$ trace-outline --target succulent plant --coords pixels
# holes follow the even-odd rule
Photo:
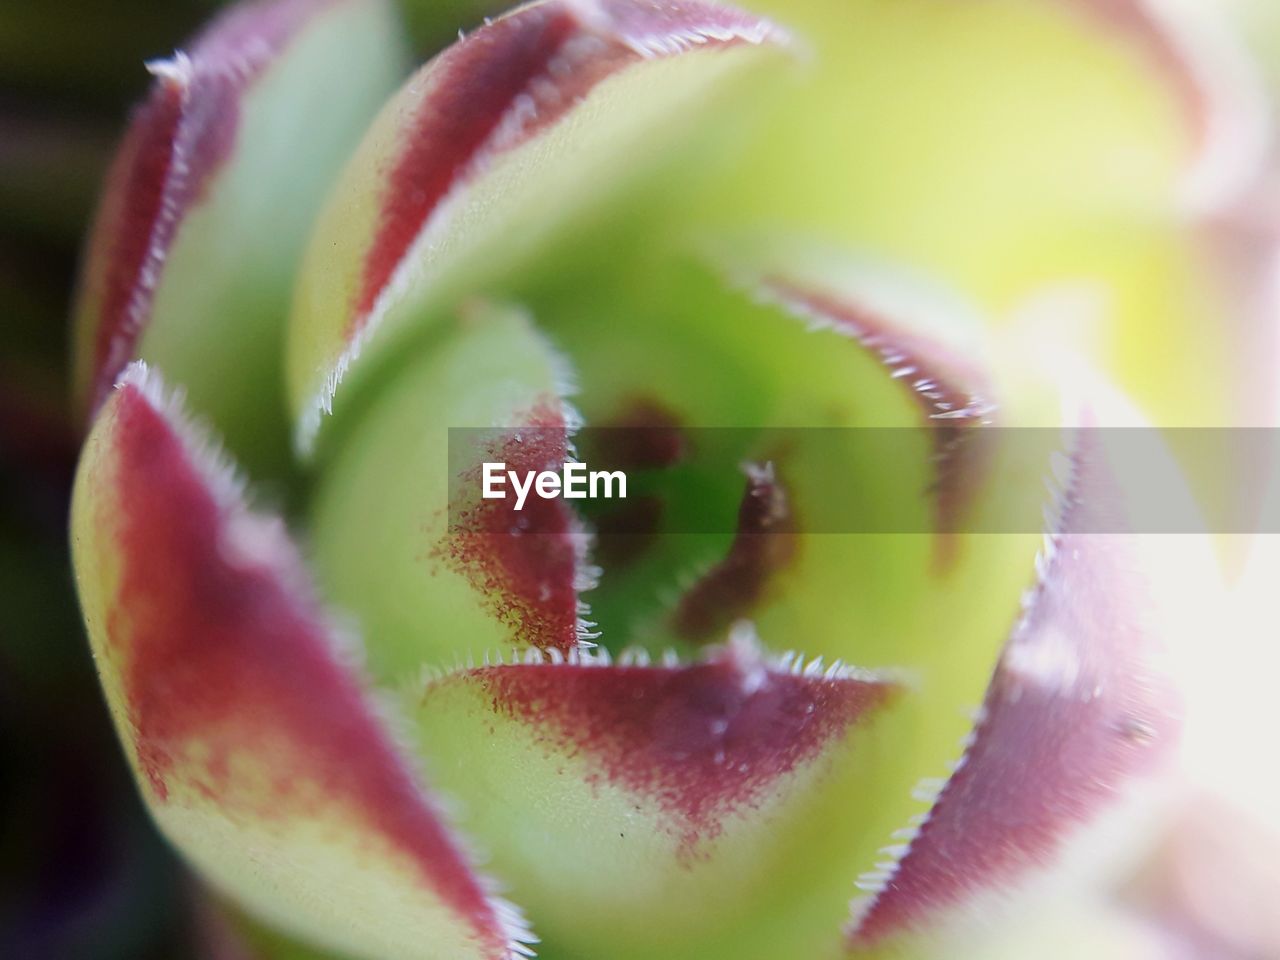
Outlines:
[[[1122,387],[1160,424],[1236,423],[1267,378],[1247,363],[1257,333],[1219,240],[1264,156],[1263,108],[1244,57],[1213,24],[1143,1],[803,0],[748,12],[698,0],[542,0],[483,23],[409,76],[395,9],[383,0],[268,0],[229,9],[183,52],[149,66],[156,79],[119,148],[87,250],[75,320],[77,398],[89,429],[77,476],[71,530],[79,595],[102,685],[130,766],[159,828],[225,902],[260,955],[398,958],[806,958],[980,955],[985,926],[1049,889],[1095,882],[1142,830],[1113,816],[1168,755],[1180,722],[1169,652],[1199,634],[1211,570],[1200,540],[1119,532],[1143,492],[1112,468],[1092,426],[1140,423]],[[458,504],[486,457],[541,468],[570,459],[579,425],[611,429],[644,492],[614,514],[583,515],[562,498]],[[1048,462],[1004,427],[1067,428],[1046,529],[994,534],[983,524],[1015,502],[1039,509]],[[898,518],[899,531],[827,533],[816,522],[831,507]],[[859,428],[903,428],[911,456],[891,468],[868,457]]]

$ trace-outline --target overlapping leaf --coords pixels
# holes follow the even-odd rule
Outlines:
[[[76,317],[76,386],[82,410],[93,413],[126,364],[137,357],[161,364],[184,387],[194,408],[217,424],[237,452],[254,466],[284,473],[288,462],[280,379],[284,324],[294,271],[318,207],[332,180],[380,103],[400,78],[404,56],[392,5],[384,0],[278,0],[235,7],[217,20],[185,50],[149,65],[155,79],[150,96],[137,110],[108,177],[87,254]]]
[[[494,899],[391,736],[381,712],[358,680],[352,660],[323,616],[281,522],[248,511],[238,482],[142,366],[134,365],[105,403],[87,445],[77,480],[72,523],[74,558],[83,611],[110,710],[145,799],[160,827],[207,878],[261,917],[313,942],[363,957],[508,958],[527,935],[518,915]]]

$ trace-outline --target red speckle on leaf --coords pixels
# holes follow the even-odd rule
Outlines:
[[[278,0],[235,8],[218,19],[194,41],[189,54],[180,54],[157,70],[158,77],[148,98],[138,107],[112,165],[89,247],[99,297],[93,331],[93,357],[88,412],[91,416],[108,395],[117,376],[134,356],[148,321],[165,260],[190,209],[200,202],[211,180],[233,152],[239,125],[239,102],[246,89],[311,15],[334,0]]]
[[[431,554],[467,578],[498,618],[512,627],[517,643],[545,649],[571,650],[579,641],[579,579],[585,542],[574,515],[561,497],[544,498],[531,488],[521,511],[516,509],[517,496],[508,482],[503,499],[480,499],[481,469],[479,465],[464,473],[466,501],[451,504],[449,531]],[[480,456],[480,462],[500,462],[519,475],[544,471],[559,472],[569,457],[569,431],[561,402],[547,399],[522,418],[526,426],[502,431],[500,443]]]
[[[657,3],[650,0],[552,0],[520,9],[484,25],[448,49],[423,71],[429,79],[386,182],[378,224],[366,260],[346,333],[348,341],[362,329],[411,246],[453,189],[497,155],[516,147],[556,124],[606,78],[643,58],[675,54],[693,48],[763,41],[771,32],[766,22],[730,8],[684,0]]]
[[[796,550],[796,526],[786,492],[771,464],[763,467],[749,466],[746,488],[740,505],[735,537],[725,558],[698,580],[682,597],[674,613],[674,626],[681,635],[696,640],[704,640],[719,635],[733,622],[745,616],[764,596],[770,577],[792,560]]]
[[[988,691],[980,719],[961,765],[947,782],[923,826],[880,893],[868,903],[851,933],[851,943],[863,947],[926,921],[938,910],[1050,860],[1069,831],[1091,819],[1129,780],[1157,763],[1173,745],[1178,727],[1178,700],[1158,666],[1158,638],[1146,622],[1146,586],[1126,553],[1126,536],[1074,533],[1091,529],[1124,530],[1122,520],[1112,515],[1113,480],[1083,435],[1074,458],[1074,475],[1060,532],[1052,536],[1044,570],[1004,651]]]
[[[119,659],[130,724],[140,766],[158,803],[172,802],[175,791],[196,792],[230,812],[245,804],[253,816],[267,819],[303,815],[321,805],[348,811],[417,863],[426,884],[472,925],[499,956],[499,923],[475,876],[370,710],[363,693],[333,651],[328,630],[302,581],[301,565],[281,525],[250,514],[198,469],[178,432],[138,386],[127,382],[114,396],[115,513],[101,517],[116,533],[122,566],[118,590],[108,623],[110,655]],[[271,796],[265,797],[238,781],[234,757],[254,757],[271,771]]]
[[[703,664],[681,667],[526,665],[488,667],[466,672],[451,682],[478,683],[495,711],[529,725],[551,755],[584,756],[595,782],[620,787],[648,800],[668,817],[684,858],[695,857],[697,845],[719,835],[725,817],[768,801],[771,785],[814,760],[859,722],[885,705],[897,689],[888,683],[864,679],[811,677],[769,670],[753,650],[731,645]]]

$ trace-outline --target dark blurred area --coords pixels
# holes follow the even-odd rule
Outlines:
[[[193,931],[207,912],[189,877],[150,824],[126,769],[95,676],[72,585],[66,530],[68,504],[81,430],[69,411],[69,313],[80,249],[107,165],[131,109],[150,84],[144,61],[170,55],[222,5],[214,0],[0,0],[0,374],[0,959],[11,960],[140,960],[207,956]],[[495,4],[461,0],[403,4],[407,26],[423,54],[437,48]]]
[[[187,939],[189,882],[146,817],[123,763],[95,678],[72,586],[66,539],[66,510],[79,437],[67,407],[68,313],[78,252],[104,169],[131,103],[147,89],[143,60],[168,53],[208,15],[214,4],[195,0],[3,0],[0,4],[0,316],[4,345],[0,352],[0,832],[0,956],[8,960],[139,960],[196,956]]]

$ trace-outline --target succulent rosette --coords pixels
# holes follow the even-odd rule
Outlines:
[[[229,9],[183,51],[149,66],[156,79],[119,148],[87,250],[76,316],[76,391],[89,431],[78,472],[71,529],[80,600],[105,694],[138,785],[160,829],[226,903],[259,955],[397,958],[806,958],[981,955],[984,921],[1022,911],[1026,897],[1094,883],[1142,831],[1117,819],[1177,741],[1180,707],[1170,665],[1183,641],[1201,641],[1211,567],[1200,539],[1123,531],[1143,492],[1112,466],[1094,427],[1136,425],[1241,423],[1266,387],[1252,239],[1238,225],[1267,149],[1266,108],[1244,55],[1201,8],[1136,0],[808,0],[738,9],[698,0],[541,0],[485,22],[411,73],[394,6],[383,0],[270,0]],[[575,432],[605,427],[642,493],[611,514],[585,515],[566,499],[465,501],[486,459],[544,469],[573,457]],[[1051,464],[1002,427],[1063,428],[1053,492],[1040,485]],[[834,507],[896,517],[902,529],[836,533],[819,525]],[[887,468],[862,447],[863,428],[906,430],[911,455]],[[1047,508],[1044,529],[990,532],[1011,501]],[[732,518],[722,530],[696,524],[703,513]]]

